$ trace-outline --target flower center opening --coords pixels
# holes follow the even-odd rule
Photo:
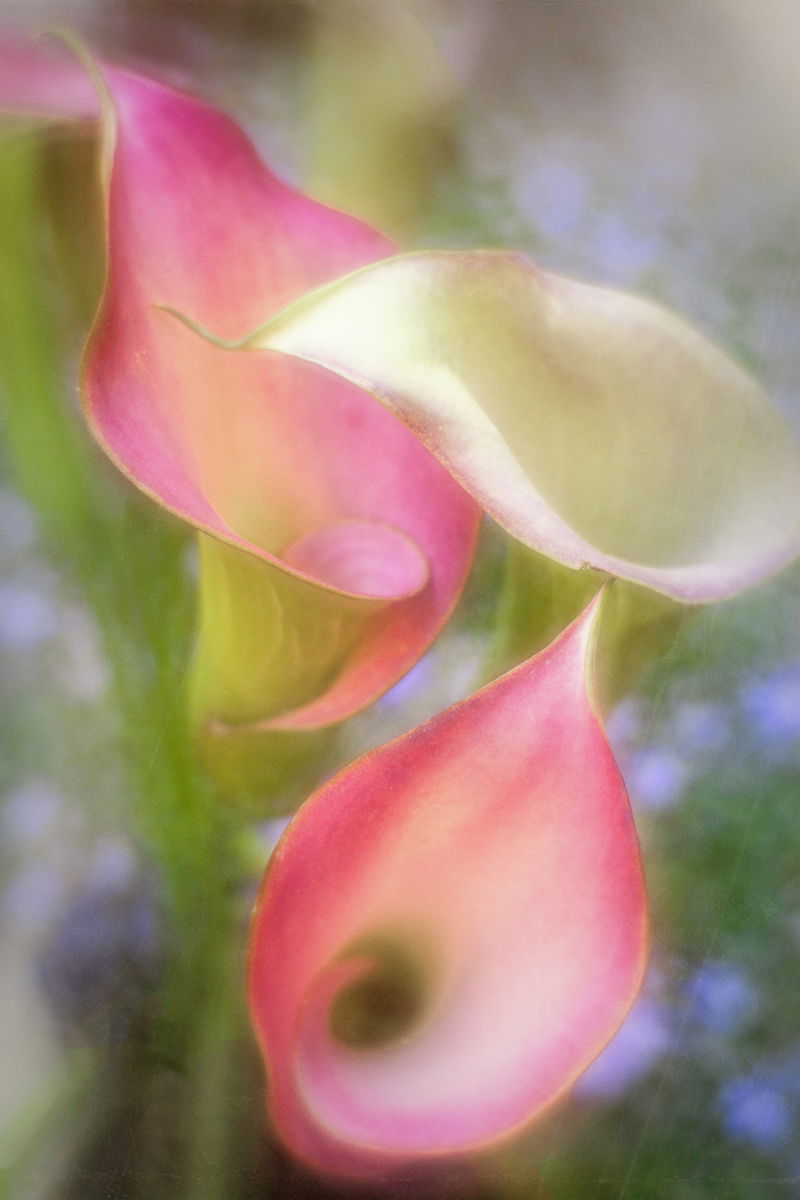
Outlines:
[[[361,940],[352,946],[346,956],[365,960],[365,971],[341,989],[331,1004],[328,1015],[329,1032],[336,1041],[351,1049],[372,1050],[388,1046],[402,1040],[412,1032],[429,1005],[431,991],[429,961],[418,944],[400,944],[383,939],[370,938]]]

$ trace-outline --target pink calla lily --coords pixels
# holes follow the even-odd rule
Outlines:
[[[368,1175],[492,1145],[531,1120],[566,1090],[615,1032],[639,988],[646,952],[645,898],[636,837],[623,783],[589,697],[587,672],[598,600],[547,650],[411,733],[357,761],[316,793],[299,811],[272,857],[257,905],[251,939],[250,1002],[270,1078],[270,1109],[278,1131],[292,1151],[317,1170],[347,1176]]]
[[[232,356],[200,340],[157,306],[169,303],[193,312],[230,334],[333,278],[392,252],[391,243],[362,223],[310,200],[275,179],[237,125],[207,105],[134,74],[106,67],[94,69],[101,100],[107,199],[108,266],[105,291],[84,359],[83,392],[87,417],[101,445],[136,485],[201,532],[201,632],[195,666],[195,706],[199,720],[215,727],[314,728],[340,720],[372,701],[408,669],[436,636],[457,600],[474,552],[479,509],[410,432],[353,385],[285,356]],[[58,96],[39,51],[30,50],[25,71],[18,46],[7,52],[21,79],[18,109],[58,112]],[[93,115],[86,89],[62,63],[56,77],[69,83],[61,116]]]

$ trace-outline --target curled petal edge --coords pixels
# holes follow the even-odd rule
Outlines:
[[[639,990],[647,954],[646,902],[638,848],[625,790],[590,700],[587,677],[598,601],[546,650],[472,697],[347,768],[302,806],[275,852],[257,901],[251,936],[248,999],[269,1075],[271,1117],[289,1149],[313,1168],[336,1176],[365,1178],[492,1148],[520,1131],[561,1097],[616,1031]]]
[[[571,568],[593,567],[691,604],[727,598],[780,568],[800,553],[800,445],[759,387],[718,349],[679,318],[645,299],[543,272],[521,255],[494,251],[413,253],[374,263],[309,294],[238,340],[219,339],[184,314],[174,314],[203,336],[231,350],[276,350],[317,364],[367,390],[404,421],[486,511],[518,540]]]
[[[113,265],[84,358],[82,380],[85,416],[96,438],[124,475],[154,501],[218,543],[217,559],[234,562],[238,551],[259,563],[261,586],[252,571],[247,592],[253,605],[285,609],[291,595],[299,595],[305,609],[317,595],[326,620],[343,623],[356,660],[346,662],[343,651],[338,675],[325,657],[326,682],[314,697],[309,666],[294,697],[280,684],[288,703],[278,711],[274,702],[257,712],[252,702],[227,708],[214,697],[201,724],[212,733],[234,729],[310,729],[337,722],[370,703],[406,671],[435,638],[457,602],[475,546],[479,513],[445,476],[416,461],[422,507],[430,490],[437,507],[447,509],[450,532],[439,538],[408,522],[399,501],[393,513],[332,512],[272,543],[240,527],[190,475],[195,445],[179,465],[187,478],[177,479],[165,451],[181,428],[162,411],[151,413],[139,396],[137,409],[121,423],[118,402],[106,398],[121,392],[99,379],[98,364],[108,349],[110,328],[119,342],[132,336],[120,330],[128,320],[139,341],[122,348],[123,384],[130,384],[140,362],[158,360],[163,336],[157,325],[172,323],[152,308],[132,315],[130,303],[115,307]],[[296,213],[299,226],[287,253],[281,240],[276,308],[291,294],[293,262],[299,271],[293,294],[352,263],[391,252],[391,243],[350,217],[327,210],[283,186],[267,172],[240,131],[217,112],[148,81],[97,63],[76,38],[63,36],[77,60],[57,55],[41,44],[17,42],[0,47],[0,58],[10,69],[0,85],[0,105],[42,117],[100,119],[101,161],[105,195],[108,199],[120,146],[132,142],[141,158],[149,153],[130,121],[168,127],[173,108],[181,131],[205,129],[207,137],[194,136],[195,145],[210,142],[212,155],[226,153],[264,203],[275,201],[283,224]],[[108,241],[118,252],[130,233],[109,203]],[[329,394],[333,390],[321,374],[298,363],[301,381]],[[159,432],[136,452],[131,430],[142,430],[152,416]],[[128,182],[117,181],[117,193],[137,177],[150,177],[128,165]],[[371,662],[363,647],[366,637],[372,638],[378,661]],[[197,661],[210,662],[218,650],[201,648]],[[204,363],[211,379],[226,372]],[[401,429],[409,446],[406,459],[418,449]],[[325,253],[308,255],[317,239]],[[277,674],[297,675],[291,662]],[[275,469],[292,474],[293,460]],[[390,608],[397,612],[396,629],[391,630]],[[323,484],[311,504],[320,508]],[[157,389],[161,395],[175,393],[175,386]],[[155,299],[164,292],[156,275]],[[128,108],[120,121],[120,97]],[[150,219],[138,204],[138,220]],[[228,636],[231,644],[237,640],[232,624]],[[252,215],[259,204],[243,206]],[[252,372],[242,374],[250,387]],[[126,243],[124,258],[134,252]]]

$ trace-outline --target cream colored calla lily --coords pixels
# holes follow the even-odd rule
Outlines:
[[[500,524],[523,543],[569,567],[594,567],[688,603],[728,597],[780,568],[800,552],[800,446],[758,385],[711,343],[676,316],[643,298],[545,273],[521,255],[493,251],[431,252],[400,256],[365,267],[306,296],[238,341],[218,342],[236,350],[275,350],[319,365],[371,392],[387,409],[396,414]]]

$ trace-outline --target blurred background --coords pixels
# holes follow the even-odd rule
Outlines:
[[[58,127],[41,139],[17,121],[2,143],[0,201],[0,400],[3,406],[0,499],[0,1195],[20,1200],[341,1196],[288,1163],[263,1131],[261,1073],[236,999],[199,971],[177,981],[165,965],[203,917],[180,926],[164,882],[158,818],[179,812],[187,788],[179,721],[191,641],[195,562],[186,533],[142,503],[99,457],[76,415],[78,358],[102,278],[102,245],[88,138]],[[800,84],[795,62],[800,11],[784,0],[430,0],[426,3],[137,0],[0,0],[0,37],[68,24],[95,50],[203,95],[239,120],[279,175],[386,228],[404,245],[515,247],[553,270],[640,291],[680,310],[755,373],[800,433]],[[623,1029],[564,1104],[504,1152],[429,1182],[421,1194],[566,1200],[783,1200],[800,1192],[800,571],[795,567],[743,597],[693,614],[610,717],[608,729],[628,784],[643,845],[652,906],[653,954],[647,985]],[[326,753],[325,771],[472,691],[492,630],[501,540],[488,529],[477,571],[455,623],[417,668],[370,711],[348,723]],[[246,869],[223,881],[243,932],[253,885],[281,826],[267,804],[240,836]],[[180,1014],[194,1005],[205,988],[213,1021],[187,1034]],[[210,918],[197,937],[197,960],[214,944]],[[219,970],[238,980],[241,944]],[[369,121],[365,95],[380,95],[380,120]],[[412,1185],[375,1194],[420,1195]]]

